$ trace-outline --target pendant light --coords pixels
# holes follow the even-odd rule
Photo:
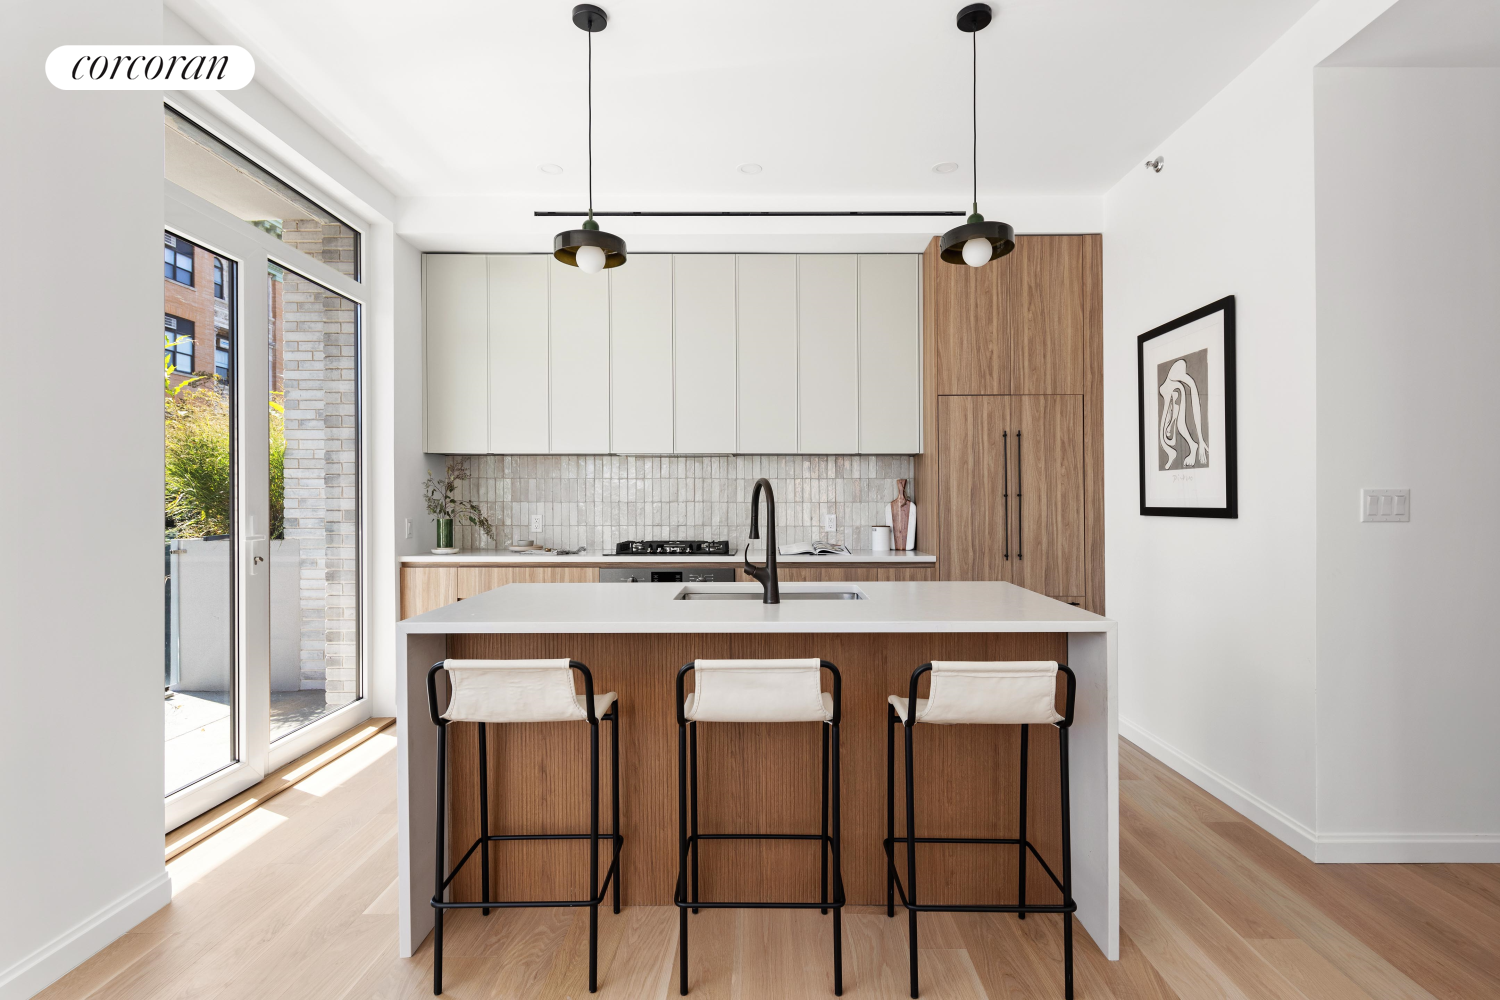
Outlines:
[[[971,104],[973,128],[973,211],[966,223],[943,234],[940,241],[940,256],[943,261],[954,264],[965,264],[978,268],[1011,252],[1015,245],[1013,228],[1006,223],[986,221],[979,212],[977,202],[977,32],[989,25],[992,19],[992,8],[986,3],[974,3],[963,8],[957,15],[957,26],[960,31],[970,33],[973,62]]]
[[[557,234],[554,241],[554,257],[565,264],[576,266],[587,273],[596,273],[605,268],[617,267],[626,262],[626,243],[619,237],[600,230],[592,212],[592,34],[603,30],[607,25],[607,14],[600,8],[592,4],[579,4],[572,9],[572,22],[588,34],[587,87],[588,91],[588,217],[581,229],[566,231]]]

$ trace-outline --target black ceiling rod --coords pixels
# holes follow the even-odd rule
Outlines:
[[[534,211],[534,217],[626,216],[635,217],[919,217],[962,216],[966,214],[961,211],[640,211],[630,212],[588,211],[570,212],[548,211]]]

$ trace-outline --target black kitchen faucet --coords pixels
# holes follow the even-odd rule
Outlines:
[[[779,581],[777,565],[777,553],[774,492],[769,481],[764,478],[759,478],[752,489],[750,524],[744,559],[744,570],[747,575],[760,582],[764,591],[763,604],[779,604]],[[759,568],[751,563],[749,540],[759,539],[758,517],[762,488],[765,492],[767,529],[765,565]]]

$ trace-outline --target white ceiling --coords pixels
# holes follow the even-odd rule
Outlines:
[[[1464,67],[1500,67],[1500,3],[1495,0],[1400,0],[1322,63],[1326,66],[1459,68]]]
[[[611,25],[595,37],[595,205],[602,209],[965,208],[969,198],[969,38],[953,26],[960,4],[878,0],[863,4],[780,0],[738,5],[707,0],[603,0]],[[532,208],[573,209],[585,204],[584,34],[570,23],[571,0],[467,0],[419,5],[389,1],[175,0],[172,5],[217,41],[236,41],[254,52],[263,81],[335,133],[332,138],[406,199],[495,198]],[[1100,195],[1151,153],[1153,147],[1225,85],[1311,6],[1313,0],[1017,0],[998,4],[995,22],[980,35],[980,196]],[[930,169],[943,160],[962,164],[947,176]],[[749,161],[765,168],[753,177],[736,169]],[[550,162],[565,169],[553,177],[537,169]]]

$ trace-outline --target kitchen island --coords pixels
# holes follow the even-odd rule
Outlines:
[[[670,905],[676,873],[676,739],[674,680],[679,666],[696,658],[821,656],[837,665],[843,678],[843,875],[850,904],[884,904],[886,696],[905,692],[912,670],[931,659],[1054,660],[1069,664],[1078,680],[1070,749],[1074,894],[1080,921],[1108,958],[1118,958],[1118,836],[1116,638],[1114,622],[1004,582],[863,582],[855,584],[782,583],[782,604],[767,607],[758,600],[679,600],[688,592],[754,591],[755,584],[511,584],[400,622],[397,647],[400,954],[412,955],[431,929],[436,796],[436,732],[426,707],[426,671],[442,658],[571,657],[590,666],[596,691],[619,693],[623,900],[627,905]],[[755,832],[816,832],[819,812],[819,728],[801,723],[764,726],[708,724],[700,731],[701,828]],[[1013,726],[917,726],[915,758],[920,835],[1015,836],[1019,729]],[[587,726],[563,723],[496,726],[490,729],[491,833],[575,832],[587,829]],[[819,855],[801,843],[723,841],[703,850],[703,898],[815,898]],[[1016,892],[1013,847],[962,845],[918,850],[924,898],[959,903],[1005,901]],[[492,880],[497,899],[585,896],[587,864],[580,842],[553,842],[497,848]],[[1039,725],[1030,746],[1028,829],[1039,852],[1055,868],[1060,842],[1056,738]],[[449,850],[471,844],[477,832],[477,739],[460,723],[450,732]],[[454,898],[478,898],[477,866],[469,865],[454,883]],[[797,599],[796,593],[854,590],[858,599]]]

